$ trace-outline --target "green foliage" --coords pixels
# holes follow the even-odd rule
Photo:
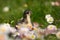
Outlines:
[[[46,35],[45,40],[58,40],[56,36],[57,35],[51,34],[47,36]]]
[[[52,6],[50,2],[54,1],[56,0],[0,0],[0,23],[6,23],[4,22],[9,23],[11,23],[9,24],[15,25],[15,24],[22,16],[24,10],[26,9],[30,9],[32,12],[31,20],[34,22],[37,22],[43,25],[42,27],[45,28],[48,24],[45,19],[45,15],[47,14],[51,14],[54,18],[55,19],[54,24],[58,26],[59,28],[60,24],[59,26],[60,22],[59,20],[60,20],[59,16],[60,18],[60,7],[58,6]],[[3,8],[6,6],[7,6],[11,9],[7,12],[3,12]],[[27,7],[23,6],[26,4],[27,4]],[[13,22],[12,23],[12,21],[13,21]]]

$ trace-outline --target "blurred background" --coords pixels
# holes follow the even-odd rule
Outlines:
[[[40,27],[45,28],[48,24],[45,19],[45,15],[47,14],[51,14],[55,20],[53,24],[57,25],[58,28],[60,25],[60,0],[0,0],[0,23],[9,23],[13,26],[17,23],[18,19],[19,21],[22,16],[24,11],[27,9],[31,10],[32,12],[31,18],[32,22],[37,22],[41,25],[43,25]]]

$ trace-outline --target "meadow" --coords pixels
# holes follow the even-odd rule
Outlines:
[[[56,6],[55,4],[55,6],[51,4],[51,2],[55,2],[55,1],[59,2],[59,0],[0,0],[0,23],[7,23],[12,24],[10,25],[14,27],[18,21],[19,20],[20,20],[24,12],[24,10],[28,9],[32,11],[31,20],[33,22],[38,22],[39,23],[41,28],[46,28],[48,24],[45,18],[46,13],[47,14],[51,14],[51,15],[54,19],[54,23],[53,24],[57,26],[59,29],[60,25],[60,6]],[[58,40],[55,35],[47,35],[49,36],[45,37],[46,40]],[[7,10],[7,11],[4,9],[6,6]],[[38,38],[37,40],[39,40]]]

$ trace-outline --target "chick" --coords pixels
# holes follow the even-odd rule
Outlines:
[[[23,15],[22,19],[18,22],[17,21],[16,28],[17,29],[19,29],[23,24],[25,27],[29,26],[28,27],[32,28],[32,25],[30,17],[31,13],[31,11],[29,10],[25,10],[23,14]],[[26,25],[27,26],[25,26],[25,25]]]

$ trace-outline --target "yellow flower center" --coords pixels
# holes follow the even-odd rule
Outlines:
[[[52,26],[50,26],[50,29],[52,29]]]
[[[1,28],[0,30],[3,32],[7,31],[4,29],[6,28]]]
[[[32,35],[31,38],[34,39],[35,37],[36,36]]]

